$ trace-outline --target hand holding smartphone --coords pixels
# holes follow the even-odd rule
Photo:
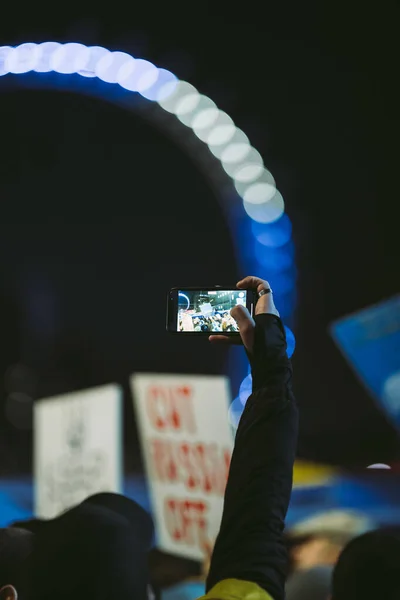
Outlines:
[[[186,335],[208,336],[212,335],[239,336],[239,329],[235,320],[229,312],[236,306],[240,305],[246,307],[252,316],[254,311],[256,295],[254,290],[238,289],[234,286],[194,287],[182,287],[174,287],[169,291],[167,311],[167,330],[171,333]]]

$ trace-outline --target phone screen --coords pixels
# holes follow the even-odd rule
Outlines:
[[[179,289],[177,292],[177,301],[176,332],[199,333],[223,333],[230,334],[239,332],[236,322],[231,316],[230,312],[232,308],[238,305],[247,306],[247,292],[239,290],[226,290],[222,289],[218,290],[201,290]]]

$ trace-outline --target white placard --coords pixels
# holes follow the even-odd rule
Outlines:
[[[35,488],[35,513],[40,518],[51,518],[80,502],[90,495],[100,492],[121,492],[122,482],[122,392],[118,385],[109,385],[37,401],[34,408],[34,466]]]
[[[198,560],[204,559],[204,544],[214,542],[218,532],[222,514],[224,494],[233,446],[233,433],[228,421],[229,387],[227,378],[218,376],[196,376],[139,374],[131,376],[131,384],[149,484],[156,527],[158,546],[164,551]]]

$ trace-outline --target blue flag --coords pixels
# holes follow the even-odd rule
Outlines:
[[[331,333],[336,343],[362,382],[379,403],[382,408],[400,430],[400,294],[388,300],[341,319],[331,325]]]

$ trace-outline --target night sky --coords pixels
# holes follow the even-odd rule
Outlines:
[[[172,22],[168,27],[136,21],[131,29],[125,19],[89,12],[86,18],[52,21],[35,18],[0,24],[0,43],[13,45],[26,41],[77,41],[127,51],[171,70],[212,98],[245,131],[274,176],[292,222],[298,272],[298,302],[295,323],[297,348],[294,359],[296,393],[302,410],[299,450],[300,457],[347,465],[364,465],[398,458],[398,439],[394,430],[359,383],[330,338],[328,328],[333,320],[398,293],[398,153],[399,128],[397,79],[399,52],[397,29],[399,11],[390,2],[379,4],[380,14],[337,12],[316,15],[310,10],[275,15],[265,23],[256,15],[214,15],[212,20]],[[178,340],[165,334],[165,293],[171,285],[228,282],[243,276],[234,261],[232,240],[215,193],[183,149],[138,115],[103,100],[72,93],[17,88],[9,75],[8,86],[0,82],[1,143],[0,172],[1,217],[0,222],[0,401],[3,408],[14,378],[19,379],[20,391],[37,398],[115,381],[125,386],[126,470],[140,469],[140,460],[127,376],[134,371],[213,373],[228,372],[230,362],[225,350],[211,347],[203,340]],[[0,409],[1,474],[30,472],[32,431],[12,428]],[[26,366],[19,374],[9,368],[18,362]]]

